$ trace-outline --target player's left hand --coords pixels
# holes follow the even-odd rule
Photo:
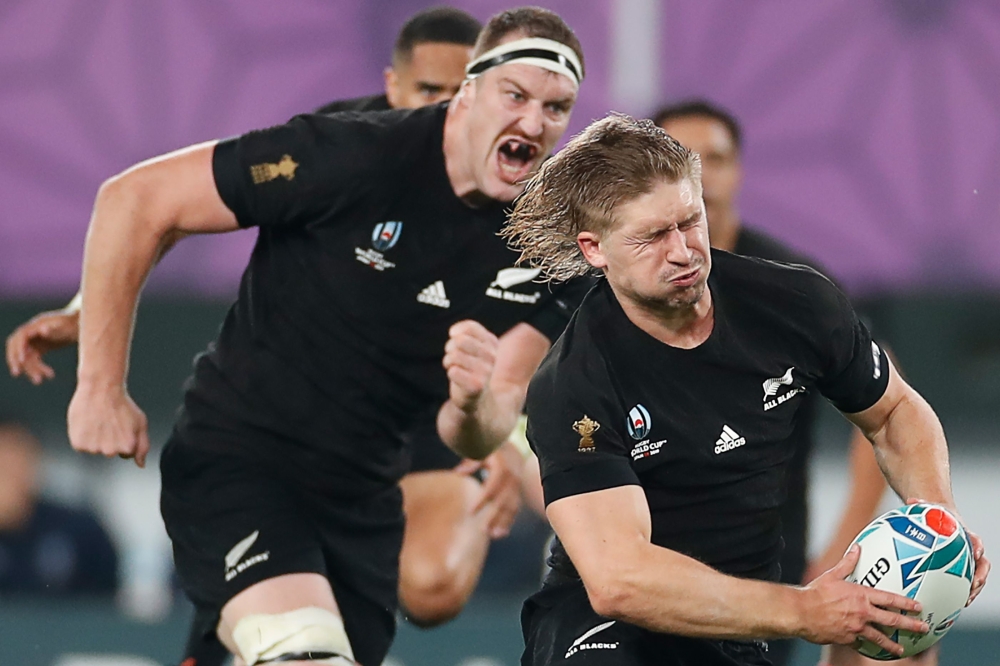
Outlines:
[[[487,389],[495,365],[499,341],[497,337],[478,322],[471,320],[464,320],[453,325],[449,330],[449,337],[442,362],[449,380],[449,398],[457,407],[466,412],[475,411],[481,397]]]
[[[521,505],[521,486],[525,461],[520,451],[511,442],[506,442],[482,462],[469,460],[464,461],[455,469],[460,472],[470,474],[481,468],[486,472],[480,497],[474,508],[474,513],[486,509],[489,513],[486,527],[491,538],[496,539],[507,537]]]
[[[953,513],[965,529],[969,538],[971,550],[975,563],[975,569],[969,598],[966,607],[970,605],[980,593],[984,587],[992,565],[985,553],[985,547],[981,538],[967,527],[956,507],[947,504],[946,508]],[[923,499],[915,498],[908,498],[905,503],[909,505],[928,501]]]

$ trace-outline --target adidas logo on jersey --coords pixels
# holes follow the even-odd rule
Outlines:
[[[450,308],[450,301],[447,297],[443,282],[439,280],[425,288],[416,296],[419,302],[443,308]]]
[[[724,425],[720,437],[716,440],[716,445],[714,450],[717,455],[734,449],[742,446],[746,443],[746,439],[740,435],[727,425]]]

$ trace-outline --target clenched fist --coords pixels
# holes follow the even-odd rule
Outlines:
[[[95,386],[85,383],[79,383],[70,404],[67,417],[70,442],[74,450],[109,457],[117,455],[123,458],[134,458],[140,468],[145,466],[145,460],[149,450],[148,425],[146,416],[130,397],[123,386]]]
[[[443,364],[448,376],[450,401],[465,412],[474,411],[481,397],[488,386],[496,360],[499,342],[497,337],[476,321],[464,320],[453,325],[449,330],[449,339],[445,346]]]

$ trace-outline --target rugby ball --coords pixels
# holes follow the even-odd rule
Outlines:
[[[968,535],[953,514],[939,505],[918,503],[890,511],[878,517],[863,530],[854,541],[861,549],[859,562],[847,581],[906,596],[919,601],[923,607],[920,616],[930,627],[929,633],[922,635],[907,631],[884,632],[905,648],[904,658],[915,655],[931,647],[947,633],[958,617],[969,597],[975,566]],[[862,655],[878,660],[894,660],[900,658],[863,639],[857,648]]]

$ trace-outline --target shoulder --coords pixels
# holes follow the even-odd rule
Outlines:
[[[780,240],[758,229],[743,227],[740,232],[734,253],[747,256],[788,264],[807,266],[820,273],[829,277],[829,272],[819,260],[792,247]]]
[[[241,160],[279,159],[286,153],[291,161],[299,163],[304,159],[314,168],[321,167],[319,176],[339,177],[341,170],[333,166],[338,165],[360,175],[374,169],[382,171],[399,169],[437,149],[440,153],[443,135],[444,113],[441,109],[427,107],[415,110],[347,111],[330,114],[304,114],[296,116],[283,125],[250,132],[231,144]],[[229,142],[223,142],[217,152],[227,149]]]
[[[718,281],[724,282],[729,286],[751,289],[771,289],[796,293],[835,288],[833,282],[817,269],[808,263],[793,260],[781,260],[738,254],[712,249],[712,271]]]
[[[777,318],[807,317],[822,327],[825,317],[841,313],[848,301],[840,290],[831,280],[814,268],[805,264],[784,262],[739,255],[713,249],[713,274],[716,284],[727,301],[738,303],[743,307],[769,311]]]
[[[387,141],[401,141],[405,142],[419,141],[435,134],[439,135],[443,132],[444,111],[436,106],[417,109],[350,110],[329,114],[319,113],[298,115],[291,119],[288,124],[305,127],[321,137],[328,137],[346,140],[368,140],[381,138]]]
[[[319,107],[315,111],[315,113],[322,114],[334,113],[344,111],[361,111],[388,110],[392,108],[389,104],[385,94],[377,94],[368,96],[334,101]]]

